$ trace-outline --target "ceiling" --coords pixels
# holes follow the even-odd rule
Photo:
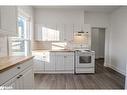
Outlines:
[[[109,13],[115,10],[120,7],[122,6],[33,6],[33,8],[56,8],[54,9],[59,8],[59,9],[62,8],[68,8],[79,9],[83,9],[87,12],[102,12]]]

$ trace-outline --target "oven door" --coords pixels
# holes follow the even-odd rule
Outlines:
[[[93,63],[94,58],[93,58],[92,54],[88,53],[85,54],[85,53],[81,54],[78,54],[76,60],[77,60],[76,63],[76,67],[94,67],[94,61]]]

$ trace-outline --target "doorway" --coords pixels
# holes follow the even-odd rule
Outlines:
[[[94,52],[95,50],[95,58],[98,59],[104,59],[105,51],[105,30],[107,29],[103,28],[100,28],[94,27],[92,28],[91,37],[91,48]]]

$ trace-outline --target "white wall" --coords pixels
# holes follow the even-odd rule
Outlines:
[[[0,57],[7,56],[7,37],[0,37]]]
[[[33,11],[35,11],[35,24],[78,24],[76,23],[83,24],[84,22],[84,11],[83,9],[67,8],[37,8]]]
[[[96,27],[103,28],[107,29],[105,31],[105,63],[104,61],[105,64],[103,65],[107,66],[106,63],[109,63],[109,53],[110,55],[109,46],[110,32],[110,25],[109,20],[110,22],[110,17],[109,13],[97,12],[85,12],[85,20],[84,18],[85,24],[90,24],[92,28],[93,27]]]
[[[84,21],[85,19],[85,24],[89,24],[93,27],[102,27],[100,28],[106,27],[106,29],[109,25],[109,17],[108,13],[98,12],[85,12],[85,17]]]
[[[34,11],[35,21],[35,25],[45,25],[46,23],[46,27],[54,29],[56,29],[57,24],[58,25],[60,25],[64,24],[67,29],[68,27],[68,30],[63,28],[62,30],[65,32],[66,32],[68,33],[63,33],[67,36],[70,36],[66,34],[69,34],[72,36],[73,34],[73,24],[79,25],[84,24],[84,10],[80,8],[76,9],[78,8],[35,8]],[[52,42],[37,42],[37,41],[33,44],[35,44],[34,47],[35,45],[35,49],[53,49],[51,48],[52,46]],[[35,28],[35,32],[37,32],[36,30]],[[67,43],[69,42],[67,41],[66,41]],[[70,32],[69,30],[70,28]]]
[[[118,9],[111,14],[111,29],[110,33],[111,31],[110,38],[111,36],[110,41],[111,42],[110,45],[109,49],[110,53],[110,59],[109,63],[110,62],[108,65],[114,69],[125,75],[126,70],[127,56],[127,7],[122,7]]]

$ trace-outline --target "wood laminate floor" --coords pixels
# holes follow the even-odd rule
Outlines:
[[[96,66],[96,73],[94,74],[35,74],[35,89],[124,89],[124,87],[125,77],[122,75],[109,68],[107,68],[103,66],[104,62],[105,61],[101,59],[100,61],[100,59],[95,61],[96,65],[95,68]]]

